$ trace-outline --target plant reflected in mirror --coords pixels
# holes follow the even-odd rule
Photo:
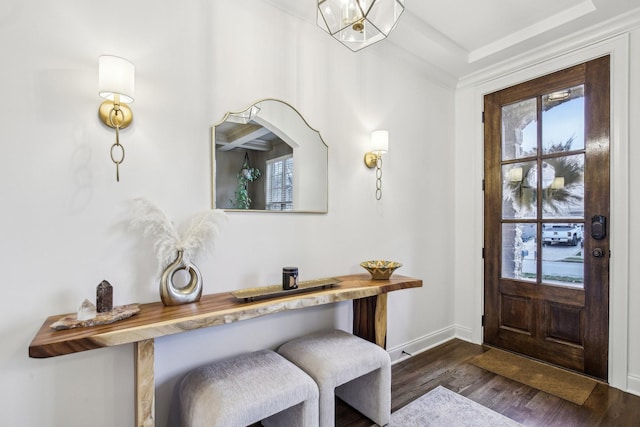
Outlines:
[[[266,99],[255,103],[244,110],[226,113],[223,119],[212,128],[212,196],[214,208],[236,211],[301,212],[326,213],[328,209],[328,148],[317,131],[311,127],[297,110],[285,102],[274,99]]]

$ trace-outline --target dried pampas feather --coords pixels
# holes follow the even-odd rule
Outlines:
[[[183,249],[183,258],[186,263],[192,262],[198,255],[201,250],[206,250],[213,240],[219,233],[219,229],[218,225],[222,220],[226,219],[226,214],[221,210],[216,209],[201,213],[194,217],[178,244],[177,249]]]
[[[160,208],[152,202],[144,198],[135,198],[134,203],[134,217],[131,223],[132,227],[142,229],[145,236],[153,238],[155,251],[161,268],[163,268],[175,260],[178,250],[184,250],[183,259],[186,263],[193,262],[201,250],[206,248],[211,239],[217,236],[219,231],[218,225],[226,216],[223,210],[213,210],[202,213],[194,217],[182,238],[177,228]]]
[[[134,201],[134,217],[131,223],[132,227],[139,228],[143,230],[145,236],[153,238],[154,246],[158,260],[161,265],[166,265],[168,260],[175,258],[175,249],[180,239],[176,228],[165,213],[157,206],[149,200],[142,198],[136,198]]]

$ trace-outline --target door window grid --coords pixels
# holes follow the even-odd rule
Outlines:
[[[502,146],[501,155],[503,191],[502,222],[502,274],[504,278],[573,287],[583,287],[584,275],[583,241],[584,219],[584,84],[502,106]],[[555,223],[564,220],[568,222]]]

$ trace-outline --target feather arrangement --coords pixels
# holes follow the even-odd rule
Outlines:
[[[161,268],[163,268],[175,260],[178,250],[183,250],[183,259],[186,264],[193,262],[198,256],[201,251],[209,248],[213,240],[219,233],[219,224],[227,218],[223,210],[216,209],[200,213],[194,216],[182,235],[178,229],[165,213],[157,205],[145,198],[135,198],[134,203],[134,217],[131,223],[132,227],[142,229],[145,236],[153,238],[155,251]]]

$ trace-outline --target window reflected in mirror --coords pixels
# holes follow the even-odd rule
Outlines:
[[[267,161],[266,190],[266,210],[293,210],[293,157],[291,154]]]
[[[229,112],[213,129],[212,189],[214,209],[283,212],[311,212],[326,213],[328,206],[328,148],[317,131],[310,126],[297,110],[285,102],[273,99],[267,99],[258,102],[239,112]]]

